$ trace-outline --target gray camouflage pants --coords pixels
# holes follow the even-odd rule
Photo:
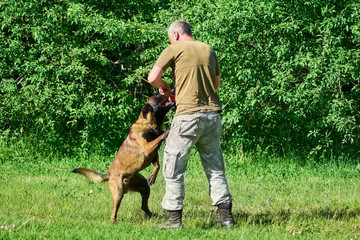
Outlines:
[[[172,122],[170,131],[166,141],[166,145],[164,150],[163,165],[163,174],[166,185],[166,191],[162,201],[162,207],[166,210],[179,210],[183,209],[183,200],[185,196],[184,175],[192,148],[195,146],[200,154],[202,164],[208,180],[209,186],[209,194],[212,200],[212,205],[217,206],[215,205],[230,203],[232,200],[225,175],[225,170],[222,152],[220,146],[220,137],[222,133],[221,118],[218,113],[212,112],[207,112],[203,113],[197,113],[186,115],[179,115],[174,117]]]

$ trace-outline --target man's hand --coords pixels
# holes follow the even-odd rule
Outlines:
[[[159,88],[159,92],[161,95],[170,96],[171,94],[171,89],[169,85],[164,81],[165,84],[163,85],[164,86]]]

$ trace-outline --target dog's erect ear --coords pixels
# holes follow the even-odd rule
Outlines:
[[[147,115],[149,111],[153,112],[153,107],[148,103],[142,108],[142,112],[143,118],[147,119]]]

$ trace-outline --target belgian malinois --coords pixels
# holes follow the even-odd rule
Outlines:
[[[142,109],[138,119],[130,128],[129,134],[119,149],[113,162],[109,169],[107,174],[101,174],[92,170],[84,168],[76,168],[72,172],[84,175],[94,182],[99,182],[108,181],[109,186],[113,199],[113,210],[110,218],[112,222],[116,222],[117,213],[123,196],[129,191],[135,191],[140,193],[142,197],[142,209],[150,218],[152,214],[148,207],[148,201],[150,194],[150,185],[155,182],[160,167],[158,159],[158,150],[162,142],[167,136],[169,130],[163,132],[161,128],[162,123],[167,112],[174,106],[174,102],[169,102],[167,97],[159,94],[150,97]],[[147,180],[138,172],[149,166],[153,162],[154,168]]]

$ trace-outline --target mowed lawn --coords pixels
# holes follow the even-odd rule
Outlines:
[[[161,173],[153,186],[149,205],[155,216],[149,220],[140,209],[140,196],[136,193],[130,193],[125,196],[121,205],[116,223],[112,224],[109,219],[112,206],[111,194],[106,183],[93,184],[84,177],[70,172],[75,167],[87,167],[102,172],[106,171],[112,160],[95,158],[79,160],[61,159],[49,161],[31,161],[25,158],[7,159],[0,164],[0,239],[181,239],[360,239],[360,166],[356,163],[347,163],[301,164],[296,161],[251,159],[237,159],[233,157],[227,157],[227,175],[234,201],[233,211],[236,222],[235,229],[222,229],[217,223],[216,208],[212,207],[208,194],[208,186],[197,155],[193,154],[189,164],[186,179],[186,196],[183,222],[184,228],[180,230],[158,230],[153,227],[166,219],[160,203],[164,192],[164,183]],[[152,167],[142,173],[147,177]]]

